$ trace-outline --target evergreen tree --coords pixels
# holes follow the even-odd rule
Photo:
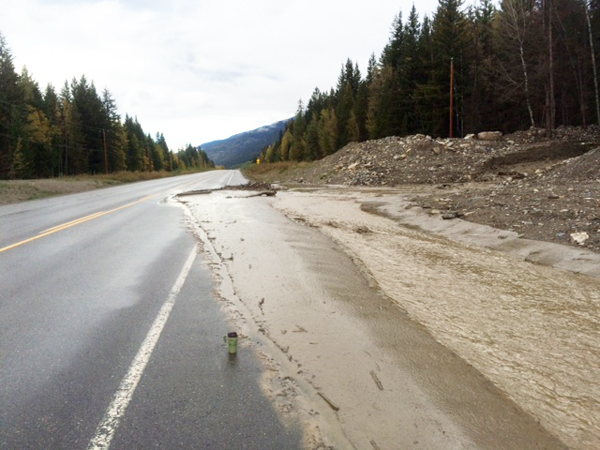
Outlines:
[[[470,95],[466,105],[468,112],[464,117],[466,129],[473,132],[483,129],[498,129],[494,86],[496,82],[494,75],[494,68],[497,64],[496,55],[493,39],[493,24],[495,19],[496,11],[491,0],[481,0],[480,6],[475,9],[471,8],[468,13],[469,19],[469,41],[473,43],[468,48],[468,57],[471,75],[468,88]]]
[[[25,100],[24,93],[13,63],[13,58],[4,36],[0,32],[0,178],[9,178],[12,167],[13,159],[17,145],[19,141],[19,129],[23,124],[26,113]]]
[[[156,142],[159,146],[162,152],[164,159],[164,170],[171,171],[173,170],[173,164],[172,155],[169,149],[166,141],[162,133],[157,133],[156,138]]]
[[[88,83],[87,78],[83,75],[79,81],[75,80],[71,83],[71,88],[73,103],[81,119],[88,167],[92,173],[105,173],[103,134],[102,131],[107,120],[103,103],[97,92],[93,83]]]
[[[369,139],[375,139],[394,134],[395,116],[394,118],[397,96],[393,94],[396,84],[394,77],[395,73],[391,65],[385,65],[380,69],[376,69],[374,73],[373,81],[370,88],[366,126]]]
[[[60,149],[60,155],[59,174],[71,175],[85,173],[88,171],[87,157],[85,148],[85,144],[81,119],[76,107],[73,103],[69,84],[66,81],[59,97]]]
[[[121,171],[126,170],[127,166],[126,141],[126,135],[121,124],[117,109],[116,103],[109,91],[105,89],[102,95],[103,116],[102,119],[102,132],[109,172]]]
[[[322,151],[323,157],[332,154],[337,150],[338,136],[338,119],[334,108],[321,110],[321,115],[319,119],[318,130],[318,136],[319,146]]]
[[[304,114],[304,108],[301,100],[298,106],[297,114],[291,125],[292,139],[289,151],[289,160],[300,161],[306,159],[306,143],[305,136],[307,125]]]
[[[319,138],[318,134],[319,128],[319,121],[317,112],[314,112],[311,117],[311,121],[309,123],[307,127],[306,134],[306,160],[316,160],[322,158],[322,151],[319,144]]]
[[[52,176],[59,176],[61,173],[61,127],[60,112],[59,99],[53,86],[50,84],[47,86],[43,96],[43,111],[49,121],[50,127],[50,133],[51,141],[50,145],[51,149],[52,171]]]
[[[404,35],[404,45],[403,54],[404,58],[400,72],[400,91],[402,95],[400,100],[402,121],[400,131],[402,135],[415,133],[418,127],[417,111],[413,95],[419,83],[426,77],[426,73],[422,69],[420,61],[420,47],[419,49],[421,28],[416,8],[413,3],[405,28]]]
[[[439,95],[435,86],[433,74],[434,56],[431,22],[427,16],[425,16],[422,23],[418,46],[419,52],[418,58],[420,67],[419,70],[419,81],[417,81],[416,88],[411,97],[415,110],[415,128],[414,132],[424,134],[432,134],[433,124],[433,110],[435,106],[436,99]]]
[[[450,77],[451,60],[454,65],[454,85],[455,111],[462,111],[462,100],[467,93],[465,87],[465,80],[469,79],[468,66],[466,58],[467,49],[469,44],[468,37],[468,26],[465,14],[461,9],[462,5],[462,0],[439,0],[438,6],[433,23],[433,29],[432,40],[434,57],[431,83],[433,88],[435,110],[434,108],[432,133],[437,136],[447,136],[449,132],[448,125],[449,121]],[[454,121],[460,131],[462,117]]]
[[[397,68],[401,66],[403,58],[402,51],[403,53],[404,39],[404,26],[402,18],[402,13],[401,10],[394,19],[391,29],[391,33],[390,42],[384,47],[380,61],[382,66],[389,66],[393,68]]]
[[[350,131],[348,127],[355,124],[351,123],[351,117],[354,116],[354,121],[356,121],[355,106],[355,96],[351,81],[346,81],[345,85],[341,89],[336,113],[338,120],[338,142],[336,146],[336,150],[343,147],[351,140]]]
[[[20,177],[33,178],[49,177],[53,175],[52,140],[52,132],[50,122],[43,111],[45,105],[38,85],[29,74],[26,68],[24,68],[18,80],[23,92],[26,104],[26,116],[19,133],[22,154],[27,161],[28,170],[26,174],[21,171]]]
[[[125,122],[124,124],[127,136],[127,170],[132,171],[143,171],[145,168],[143,141],[145,141],[145,135],[138,122],[126,114]]]

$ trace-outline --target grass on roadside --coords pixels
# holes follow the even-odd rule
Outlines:
[[[129,183],[156,179],[192,173],[191,171],[185,171],[171,172],[162,171],[158,172],[120,172],[108,174],[86,175],[71,176],[46,179],[24,180],[6,180],[0,181],[0,205],[15,203],[31,200],[41,199],[49,197],[87,191],[105,187]]]
[[[299,176],[300,173],[312,164],[308,162],[301,162],[285,161],[287,162],[264,163],[257,165],[255,164],[247,166],[241,169],[245,176],[251,180],[267,182],[288,182]]]

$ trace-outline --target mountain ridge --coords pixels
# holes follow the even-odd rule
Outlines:
[[[285,129],[285,127],[291,118],[276,122],[272,124],[263,126],[253,130],[242,132],[221,140],[217,140],[202,144],[197,148],[201,148],[216,165],[224,166],[226,168],[233,168],[243,164],[249,162],[258,157],[263,148],[276,142]]]

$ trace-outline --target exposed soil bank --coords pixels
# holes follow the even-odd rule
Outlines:
[[[596,280],[529,264],[517,258],[400,226],[391,219],[370,214],[361,209],[381,208],[383,198],[359,192],[278,193],[277,198],[246,197],[249,193],[220,191],[213,194],[181,197],[190,212],[190,224],[203,239],[226,308],[243,335],[245,344],[261,353],[269,368],[265,387],[282,411],[298,415],[307,425],[307,448],[529,448],[566,448],[549,430],[572,448],[595,448],[599,442],[598,413],[600,359],[598,315],[600,284]],[[294,222],[273,210],[272,205],[286,213]]]

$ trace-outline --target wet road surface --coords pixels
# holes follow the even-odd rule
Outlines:
[[[197,241],[187,229],[182,209],[166,200],[172,194],[183,190],[214,188],[225,184],[244,182],[237,172],[221,171],[142,183],[62,197],[0,207],[0,449],[171,448],[300,448],[300,430],[295,424],[284,425],[260,388],[261,365],[249,350],[231,359],[221,338],[230,329],[212,292],[214,284],[201,256],[197,256]],[[150,337],[154,329],[153,344],[144,351],[140,350]],[[114,415],[109,409],[116,404]]]

